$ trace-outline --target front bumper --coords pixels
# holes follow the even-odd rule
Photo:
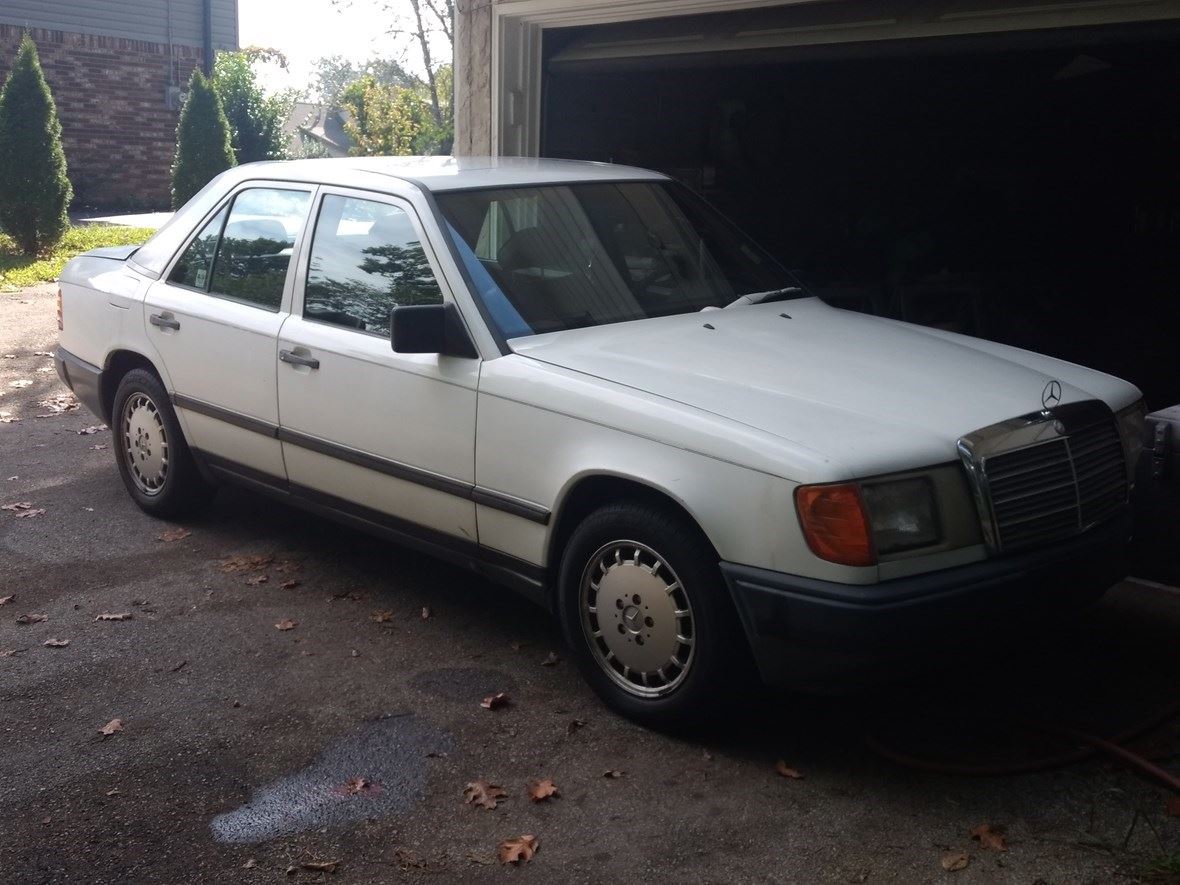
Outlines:
[[[1077,608],[1093,600],[1126,576],[1132,524],[1130,508],[1106,523],[1069,540],[1026,553],[870,585],[839,584],[729,563],[720,564],[764,681],[800,688],[848,687],[894,671],[890,664],[910,664],[946,640],[954,643],[992,629],[1023,624],[1036,615]]]
[[[105,421],[109,421],[109,416],[105,414],[102,392],[102,369],[83,360],[63,348],[57,347],[54,358],[57,373],[63,382],[94,415]]]

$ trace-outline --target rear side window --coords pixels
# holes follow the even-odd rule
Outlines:
[[[216,214],[190,243],[168,279],[172,282],[272,311],[279,310],[284,285],[296,237],[304,222],[310,201],[309,192],[274,188],[255,188],[239,192],[229,207]]]
[[[328,194],[323,199],[311,247],[305,295],[304,317],[308,319],[381,335],[388,335],[390,310],[395,306],[441,304],[443,297],[410,216],[399,207],[383,203]]]

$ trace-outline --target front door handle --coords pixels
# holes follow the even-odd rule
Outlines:
[[[318,369],[320,364],[319,360],[313,357],[301,355],[289,350],[279,350],[279,361],[298,366],[302,366],[311,369]]]
[[[151,314],[149,317],[149,323],[161,329],[166,329],[179,330],[180,324],[170,312],[166,312],[161,314]]]

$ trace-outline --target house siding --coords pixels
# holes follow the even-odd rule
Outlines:
[[[154,43],[201,47],[203,43],[202,0],[4,0],[0,5],[0,23],[21,27],[109,37]],[[238,47],[237,0],[212,0],[212,35],[215,49],[234,49]]]

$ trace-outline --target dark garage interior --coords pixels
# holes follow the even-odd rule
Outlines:
[[[1138,383],[1153,410],[1179,402],[1180,272],[1180,32],[1170,25],[1155,24],[793,47],[745,52],[701,52],[638,57],[593,57],[594,27],[545,32],[541,155],[610,161],[657,168],[685,182],[725,210],[831,304],[977,335],[1099,368]],[[722,31],[721,15],[681,21],[681,30]],[[1030,410],[1038,405],[1039,391],[1030,391]]]

